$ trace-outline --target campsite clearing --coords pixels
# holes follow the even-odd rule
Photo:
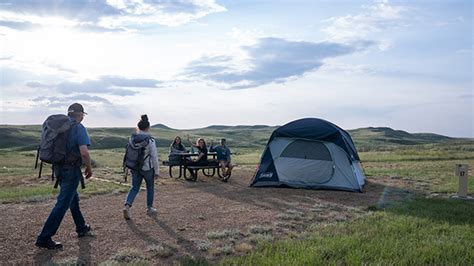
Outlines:
[[[164,178],[157,181],[156,202],[159,215],[154,219],[145,215],[145,193],[140,193],[132,212],[134,219],[128,223],[123,220],[121,210],[128,186],[118,184],[122,179],[120,165],[124,149],[91,150],[92,157],[96,162],[94,177],[81,192],[81,208],[94,229],[96,238],[77,240],[71,217],[67,214],[56,239],[65,243],[65,250],[56,252],[41,251],[34,247],[33,243],[54,202],[55,193],[45,168],[43,179],[37,180],[37,170],[32,170],[35,152],[10,149],[0,149],[0,209],[2,216],[0,223],[0,261],[12,263],[70,263],[133,262],[149,264],[200,263],[287,264],[290,259],[300,263],[315,264],[319,262],[357,264],[363,261],[384,264],[396,261],[408,264],[436,263],[455,264],[473,264],[473,236],[467,232],[474,232],[474,203],[448,200],[456,192],[457,184],[453,168],[456,163],[474,164],[474,142],[466,140],[462,141],[397,147],[359,153],[367,180],[365,193],[319,190],[260,188],[248,187],[263,149],[233,149],[233,160],[241,166],[234,171],[229,183],[224,183],[215,178],[202,177],[195,183],[166,178],[167,168],[162,168]],[[297,251],[320,250],[313,257],[303,256]],[[289,255],[283,257],[271,250],[287,250]],[[474,183],[470,181],[468,191],[473,194]],[[163,149],[158,148],[161,155],[167,154]],[[423,245],[408,245],[407,243],[423,243]],[[330,248],[343,251],[336,254]]]
[[[52,252],[40,250],[33,246],[35,237],[54,203],[53,199],[34,203],[4,204],[0,206],[3,218],[0,223],[0,242],[2,246],[0,253],[0,261],[15,263],[73,262],[100,262],[130,258],[130,253],[136,252],[134,259],[150,262],[173,263],[189,256],[215,260],[227,255],[245,254],[264,242],[289,237],[299,237],[311,226],[341,222],[370,214],[369,208],[408,197],[412,194],[405,189],[387,184],[382,180],[368,179],[367,193],[353,193],[333,191],[271,188],[249,188],[248,184],[253,173],[251,170],[239,169],[228,183],[224,183],[215,178],[202,177],[196,182],[164,178],[158,182],[156,197],[158,217],[145,216],[145,193],[140,193],[132,210],[133,219],[128,222],[122,219],[121,210],[125,195],[120,193],[92,196],[81,201],[81,206],[86,217],[93,227],[96,237],[87,239],[76,239],[71,215],[67,214],[56,238],[65,244],[64,251]],[[156,255],[157,250],[167,249],[166,256]],[[101,182],[93,179],[90,183]]]

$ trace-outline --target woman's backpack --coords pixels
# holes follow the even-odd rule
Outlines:
[[[141,170],[143,166],[145,161],[151,154],[145,155],[146,149],[149,143],[152,138],[151,136],[137,137],[139,135],[135,135],[135,138],[132,134],[132,137],[126,146],[125,153],[123,160],[123,166],[125,174],[125,183],[127,180],[127,168],[136,171]]]

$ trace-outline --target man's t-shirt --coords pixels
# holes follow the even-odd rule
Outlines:
[[[227,146],[223,146],[221,145],[219,146],[211,147],[211,151],[215,151],[217,156],[217,160],[231,161],[230,160],[230,156],[231,152],[229,148]]]
[[[71,122],[75,124],[75,126],[73,125],[69,134],[67,144],[68,156],[67,160],[70,161],[81,160],[79,146],[85,145],[90,146],[90,140],[86,129],[81,123],[77,123],[73,118],[70,118]]]

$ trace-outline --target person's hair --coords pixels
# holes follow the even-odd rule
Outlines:
[[[171,145],[171,147],[174,147],[176,145],[176,141],[179,137],[180,141],[178,149],[183,150],[185,149],[183,143],[182,145],[182,141],[180,137],[178,136],[176,136]]]
[[[199,138],[197,141],[197,145],[199,146],[199,142],[202,140],[204,144],[204,147],[206,147],[206,143],[204,139],[203,138]]]
[[[148,116],[145,114],[141,116],[141,120],[139,121],[137,125],[140,130],[145,130],[149,128],[150,126],[149,119],[148,121]]]

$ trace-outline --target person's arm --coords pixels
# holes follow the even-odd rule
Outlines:
[[[192,147],[198,147],[198,145],[192,143],[192,142],[189,135],[188,134],[187,139],[188,141]]]
[[[170,152],[172,154],[178,154],[184,152],[174,147],[171,147]]]
[[[149,145],[150,145],[150,158],[153,163],[153,167],[155,171],[155,178],[159,177],[159,166],[158,155],[156,146],[156,142],[153,140],[151,140]]]
[[[195,158],[195,162],[199,161],[204,155],[204,153],[200,153],[196,159]]]
[[[92,176],[93,173],[92,172],[91,160],[87,145],[80,145],[79,148],[83,164],[86,166],[85,173],[85,178],[88,179]]]
[[[226,159],[227,162],[231,162],[231,152],[229,148],[227,148]]]
[[[87,179],[91,177],[93,173],[92,172],[91,160],[90,155],[88,149],[89,144],[90,146],[90,140],[86,129],[82,124],[78,124],[76,128],[77,128],[78,137],[77,142],[82,160],[82,162],[86,167],[85,172],[84,172],[86,176],[84,177]]]
[[[182,145],[182,149],[183,147],[182,152],[184,153],[188,153],[189,151],[189,149],[188,151],[184,145]]]

